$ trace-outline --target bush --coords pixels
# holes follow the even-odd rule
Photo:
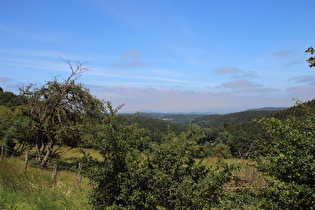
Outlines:
[[[220,158],[229,159],[227,158],[232,158],[232,153],[231,155],[230,147],[225,144],[224,144],[220,143],[222,144],[217,144],[217,145],[213,147],[213,156]]]
[[[269,145],[266,146],[270,152],[268,157],[268,161],[261,165],[260,169],[267,173],[271,177],[277,178],[275,182],[272,178],[269,184],[271,188],[267,191],[262,191],[262,197],[265,197],[267,203],[278,208],[285,208],[294,207],[307,208],[315,206],[315,166],[314,162],[315,158],[315,139],[314,135],[315,125],[315,115],[313,111],[306,106],[302,106],[307,114],[302,118],[298,118],[294,117],[286,120],[280,120],[273,118],[259,120],[265,127],[266,131],[269,135]]]

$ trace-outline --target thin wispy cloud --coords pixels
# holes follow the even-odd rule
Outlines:
[[[231,78],[240,79],[249,79],[258,78],[261,76],[258,76],[256,72],[252,71],[244,72],[246,71],[240,71],[239,74],[231,76],[233,77]]]
[[[305,83],[309,86],[314,86],[315,88],[315,76],[313,75],[303,75],[305,76],[301,76],[290,79],[298,83]]]
[[[139,51],[131,50],[130,51],[126,51],[122,53],[121,54],[122,60],[117,63],[115,63],[112,65],[114,68],[127,69],[134,69],[138,68],[149,67],[150,65],[141,61],[141,54]]]
[[[181,80],[169,78],[158,77],[142,76],[136,76],[123,74],[113,73],[106,73],[106,70],[103,70],[103,72],[97,71],[99,72],[91,71],[86,73],[88,74],[97,76],[112,77],[118,78],[133,79],[150,80],[166,81],[170,82],[183,83],[196,83],[198,82],[193,82],[186,80]]]
[[[68,71],[69,73],[69,70],[65,63],[60,60],[52,61],[46,61],[34,59],[20,58],[7,58],[7,57],[0,60],[0,64],[7,65],[9,65],[17,67],[22,67],[32,69],[48,70],[61,71]]]
[[[212,72],[218,75],[226,75],[237,74],[243,72],[239,69],[234,67],[223,67],[219,68],[212,70]]]
[[[3,82],[4,83],[12,81],[12,79],[7,77],[0,77],[0,82]]]
[[[250,81],[244,80],[236,80],[234,81],[233,81],[221,84],[220,86],[222,87],[234,89],[248,89],[253,88],[262,87],[262,85],[254,83]]]
[[[282,50],[280,51],[274,52],[272,55],[275,57],[280,58],[284,58],[290,56],[295,52],[291,50]]]
[[[149,65],[139,61],[121,61],[121,62],[113,64],[114,69],[115,68],[126,69],[133,68],[137,68],[148,67]]]
[[[223,89],[232,93],[239,96],[252,96],[263,95],[272,93],[276,93],[278,90],[271,87],[264,87],[263,85],[255,83],[251,81],[243,80],[236,80],[222,84],[218,87]]]
[[[286,89],[288,92],[303,93],[313,92],[314,94],[315,89],[314,87],[306,86],[293,86],[295,87],[291,87]]]
[[[132,58],[139,58],[141,54],[139,51],[133,50],[129,50],[131,51],[126,51],[122,53],[122,56]]]
[[[278,60],[283,62],[282,66],[286,68],[289,68],[299,66],[303,64],[304,60],[300,60],[299,57],[299,55],[302,53],[297,50],[282,50],[275,52],[271,55],[275,58],[278,59]]]
[[[313,86],[302,85],[298,86],[293,86],[286,89],[286,92],[292,96],[292,98],[295,98],[302,101],[312,100],[314,98],[310,98],[309,95],[314,94],[315,90],[315,87]]]
[[[251,78],[255,78],[259,77],[256,72],[252,71],[245,71],[235,67],[220,67],[222,68],[218,68],[211,71],[213,73],[216,75],[227,75],[233,77],[231,78],[240,79]]]

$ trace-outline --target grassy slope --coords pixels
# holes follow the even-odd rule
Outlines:
[[[76,181],[77,177],[75,173],[63,171],[59,171],[57,175],[57,180],[54,184],[51,180],[51,171],[48,171],[37,168],[29,167],[26,173],[23,172],[23,160],[16,158],[5,158],[0,163],[0,209],[76,209],[90,209],[88,203],[87,196],[89,191],[87,179],[83,179],[80,190],[76,186]]]

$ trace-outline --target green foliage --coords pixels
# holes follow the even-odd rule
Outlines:
[[[11,108],[25,104],[27,101],[28,100],[24,97],[19,95],[15,95],[14,93],[10,92],[4,92],[3,90],[1,91],[0,92],[0,106],[5,106]]]
[[[258,146],[256,142],[262,140],[260,139],[264,139],[264,133],[262,129],[261,130],[261,125],[254,121],[251,122],[247,122],[235,124],[229,124],[223,127],[221,127],[222,131],[220,132],[228,132],[230,137],[228,141],[224,142],[231,148],[232,155],[240,158],[245,159],[251,156],[257,156],[264,155],[267,153]]]
[[[116,113],[118,109],[113,109],[109,103],[108,107],[109,112],[103,120],[100,141],[100,151],[105,160],[90,167],[88,176],[91,180],[94,187],[90,202],[97,208],[103,209],[107,208],[120,209],[156,209],[160,208],[175,209],[194,209],[207,208],[217,205],[223,195],[223,185],[230,181],[231,177],[231,171],[226,165],[216,169],[212,169],[202,164],[194,158],[200,150],[200,147],[195,140],[187,139],[187,135],[178,136],[174,133],[170,131],[163,137],[161,144],[152,142],[148,144],[144,131],[119,119]]]
[[[114,205],[120,194],[120,186],[122,175],[128,170],[128,160],[132,160],[139,150],[145,146],[141,143],[145,140],[143,136],[143,129],[139,129],[133,125],[129,125],[120,117],[117,114],[118,109],[113,109],[112,105],[108,101],[106,108],[107,112],[104,116],[103,121],[98,127],[99,130],[98,135],[98,148],[104,159],[102,162],[95,163],[89,171],[88,175],[92,181],[93,185],[97,186],[94,190],[91,199],[93,204],[100,207],[106,204],[108,206]],[[116,205],[120,205],[119,201]]]
[[[0,106],[0,143],[1,147],[3,144],[5,147],[5,154],[6,156],[10,156],[13,153],[15,144],[11,138],[10,137],[11,132],[9,131],[11,130],[14,118],[14,113],[12,110],[5,106]]]
[[[218,135],[215,140],[215,142],[221,144],[225,144],[230,145],[232,141],[233,136],[227,131],[223,131],[219,133],[218,134]]]
[[[213,147],[213,156],[220,158],[229,159],[227,158],[232,158],[232,153],[231,155],[230,147],[228,145],[221,143],[217,144],[217,145]]]
[[[10,123],[13,113],[10,109],[4,106],[0,106],[0,142],[2,141],[6,134],[6,132],[9,128],[11,123]]]
[[[137,115],[128,115],[123,117],[127,118],[131,125],[132,124],[136,124],[140,128],[146,129],[147,130],[151,140],[154,141],[160,141],[163,135],[167,133],[169,129],[174,132],[178,134],[182,132],[190,130],[188,129],[190,128],[186,125],[181,124],[164,120],[153,118],[145,117]]]
[[[314,136],[315,124],[315,114],[310,108],[301,104],[301,106],[307,114],[302,118],[292,118],[285,120],[281,120],[274,118],[265,118],[260,121],[264,126],[270,137],[269,140],[269,145],[266,145],[269,152],[268,162],[262,165],[261,169],[265,171],[269,176],[274,177],[280,182],[278,183],[271,183],[271,187],[269,191],[265,191],[263,192],[266,199],[270,199],[274,206],[283,208],[294,207],[311,207],[315,205],[315,166],[314,162],[315,156],[315,140]],[[280,198],[277,200],[274,198]]]
[[[307,109],[311,109],[311,110],[315,111],[315,101],[314,99],[301,103],[299,100],[297,104],[289,108],[278,112],[271,115],[270,116],[278,119],[283,120],[294,118],[299,118],[303,119],[304,117],[308,115],[308,113]],[[306,110],[305,107],[308,107]]]
[[[311,56],[313,57],[309,57],[306,61],[309,63],[309,67],[314,67],[315,65],[315,56]],[[314,54],[315,52],[313,47],[310,47],[304,52]]]

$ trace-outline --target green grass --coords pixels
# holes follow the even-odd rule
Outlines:
[[[60,150],[61,156],[61,160],[68,162],[72,162],[77,160],[83,157],[84,156],[83,153],[80,152],[80,150],[82,150],[87,154],[88,154],[93,158],[99,161],[102,161],[103,159],[102,155],[97,151],[92,149],[82,148],[75,148],[65,147]]]
[[[266,187],[267,183],[264,178],[262,173],[260,173],[256,167],[254,166],[258,164],[250,160],[232,158],[230,159],[222,159],[221,161],[230,165],[234,165],[237,168],[239,168],[232,173],[239,178],[240,182],[238,187],[251,188],[255,188]],[[202,163],[209,166],[215,166],[217,163],[219,159],[215,157],[209,157],[202,160]]]
[[[57,179],[54,184],[51,180],[51,171],[43,170],[38,168],[28,167],[27,172],[23,173],[23,161],[18,158],[5,158],[0,163],[0,209],[76,209],[92,209],[88,204],[88,195],[89,189],[87,179],[83,179],[80,189],[76,187],[76,174],[74,173],[63,171],[59,171],[57,175]]]

